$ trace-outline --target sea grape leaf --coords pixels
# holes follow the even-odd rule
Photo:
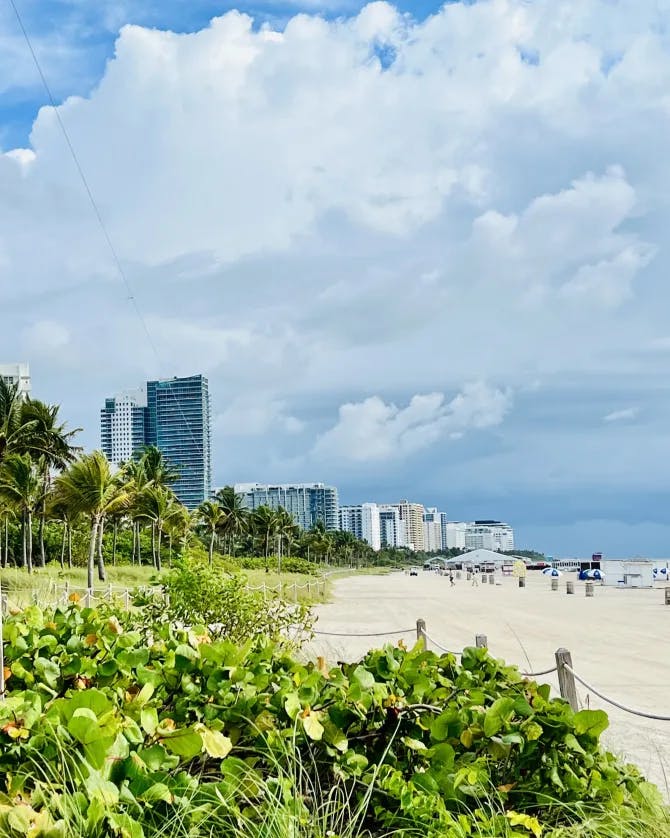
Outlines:
[[[574,715],[574,728],[577,735],[587,734],[592,737],[597,738],[609,725],[608,717],[605,711],[601,710],[581,710]]]
[[[493,736],[509,723],[514,713],[514,699],[502,697],[496,700],[487,710],[484,719],[484,732],[487,737]]]

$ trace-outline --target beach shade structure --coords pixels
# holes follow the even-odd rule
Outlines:
[[[541,574],[554,577],[558,577],[562,575],[561,571],[555,568],[549,567],[543,570]]]
[[[601,580],[604,578],[604,574],[598,569],[594,569],[591,571],[589,571],[589,579],[597,580]]]

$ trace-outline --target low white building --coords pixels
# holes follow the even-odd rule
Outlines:
[[[31,388],[31,381],[29,363],[12,363],[10,364],[0,364],[0,377],[10,384],[17,384],[19,394],[24,398],[30,396]]]
[[[653,587],[654,578],[653,571],[655,565],[654,561],[641,559],[619,560],[606,559],[601,561],[600,564],[606,586],[633,588],[649,588]]]
[[[480,568],[492,566],[499,569],[505,565],[511,565],[516,559],[516,557],[503,555],[497,552],[481,548],[463,554],[463,555],[445,561],[447,566],[461,565],[466,568]]]

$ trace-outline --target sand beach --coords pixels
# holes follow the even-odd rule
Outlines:
[[[583,582],[576,581],[576,573],[565,573],[559,580],[559,591],[552,591],[549,577],[530,570],[524,588],[519,587],[517,578],[495,575],[496,583],[473,586],[462,576],[452,588],[447,577],[421,570],[415,578],[400,572],[384,576],[354,576],[335,580],[333,602],[317,608],[317,630],[334,634],[317,636],[309,650],[330,660],[350,660],[363,655],[370,648],[402,639],[409,644],[416,639],[416,619],[425,619],[429,639],[453,651],[475,643],[475,634],[487,635],[490,653],[526,670],[538,671],[553,667],[556,648],[564,647],[571,651],[574,669],[597,689],[624,704],[654,714],[670,716],[670,648],[665,623],[670,621],[670,606],[665,606],[663,585],[650,589],[617,589],[596,584],[594,598],[586,598]],[[611,724],[605,735],[606,746],[637,764],[667,795],[670,784],[670,723],[635,716],[612,707],[578,684],[578,694],[582,705],[607,709]],[[401,633],[386,637],[351,637],[334,635],[397,631]],[[540,678],[559,691],[555,674]],[[575,595],[566,594],[566,580],[575,581]]]

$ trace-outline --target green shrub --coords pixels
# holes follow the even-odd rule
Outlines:
[[[313,562],[297,557],[286,557],[281,559],[281,572],[290,573],[297,573],[306,575],[319,576],[320,572],[317,566]],[[265,558],[255,557],[243,557],[233,561],[238,561],[240,566],[245,569],[263,570],[267,568],[271,572],[279,572],[279,560],[277,556],[269,556],[267,562]]]
[[[159,582],[163,593],[136,597],[136,604],[141,607],[145,625],[150,626],[165,619],[187,625],[205,625],[212,634],[240,643],[260,635],[278,641],[287,636],[292,627],[300,637],[310,630],[311,622],[309,609],[302,605],[291,604],[273,592],[263,593],[249,588],[245,575],[238,573],[231,574],[197,561],[181,560],[168,573],[161,576]]]
[[[460,664],[453,655],[389,647],[368,653],[361,662],[328,669],[322,661],[305,664],[262,637],[239,644],[213,639],[203,626],[177,630],[166,617],[139,629],[121,624],[126,616],[74,606],[45,615],[35,606],[7,619],[4,630],[8,693],[0,705],[0,770],[5,796],[0,798],[0,835],[63,836],[180,836],[192,838],[228,836],[243,828],[244,835],[306,836],[322,799],[340,799],[356,813],[356,823],[366,835],[410,834],[436,838],[515,836],[579,835],[576,824],[595,824],[600,818],[621,824],[665,818],[655,789],[599,747],[599,735],[608,723],[603,711],[573,712],[564,701],[549,698],[549,687],[530,682],[480,649],[465,648]]]

